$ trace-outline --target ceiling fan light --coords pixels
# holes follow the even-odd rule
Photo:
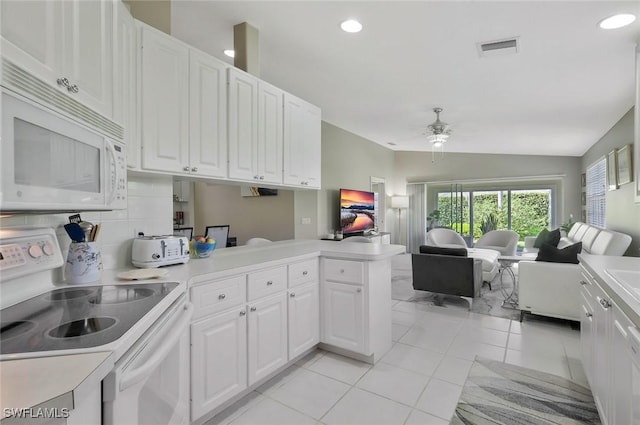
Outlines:
[[[435,134],[427,137],[427,141],[436,147],[441,147],[447,140],[449,136],[450,135],[444,134]]]

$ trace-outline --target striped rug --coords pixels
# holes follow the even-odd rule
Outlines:
[[[590,424],[601,424],[598,413],[590,390],[569,380],[553,375],[497,361],[476,358],[466,381],[458,404],[450,425],[494,425],[498,424],[511,425],[539,425],[558,424],[567,425]]]

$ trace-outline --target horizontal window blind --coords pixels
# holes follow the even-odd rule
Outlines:
[[[606,157],[588,167],[586,173],[586,218],[587,224],[593,225],[602,228],[606,228]]]

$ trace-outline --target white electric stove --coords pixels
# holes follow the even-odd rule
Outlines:
[[[120,424],[139,423],[138,415],[162,412],[162,418],[153,418],[155,424],[188,424],[189,324],[194,307],[186,301],[186,283],[155,281],[140,283],[127,281],[97,282],[87,285],[68,285],[56,282],[55,278],[64,262],[54,229],[2,229],[0,233],[0,293],[3,299],[0,315],[0,361],[4,360],[110,351],[114,353],[116,366],[103,382],[102,416],[105,424]]]

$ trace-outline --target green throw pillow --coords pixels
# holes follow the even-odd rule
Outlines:
[[[541,248],[541,247],[546,241],[549,234],[549,231],[545,228],[540,231],[540,232],[537,236],[535,241],[534,244],[534,248]]]
[[[551,245],[555,247],[557,246],[561,238],[560,229],[556,229],[550,232],[547,228],[541,230],[539,234],[538,234],[534,243],[534,248],[541,248],[544,243]]]

